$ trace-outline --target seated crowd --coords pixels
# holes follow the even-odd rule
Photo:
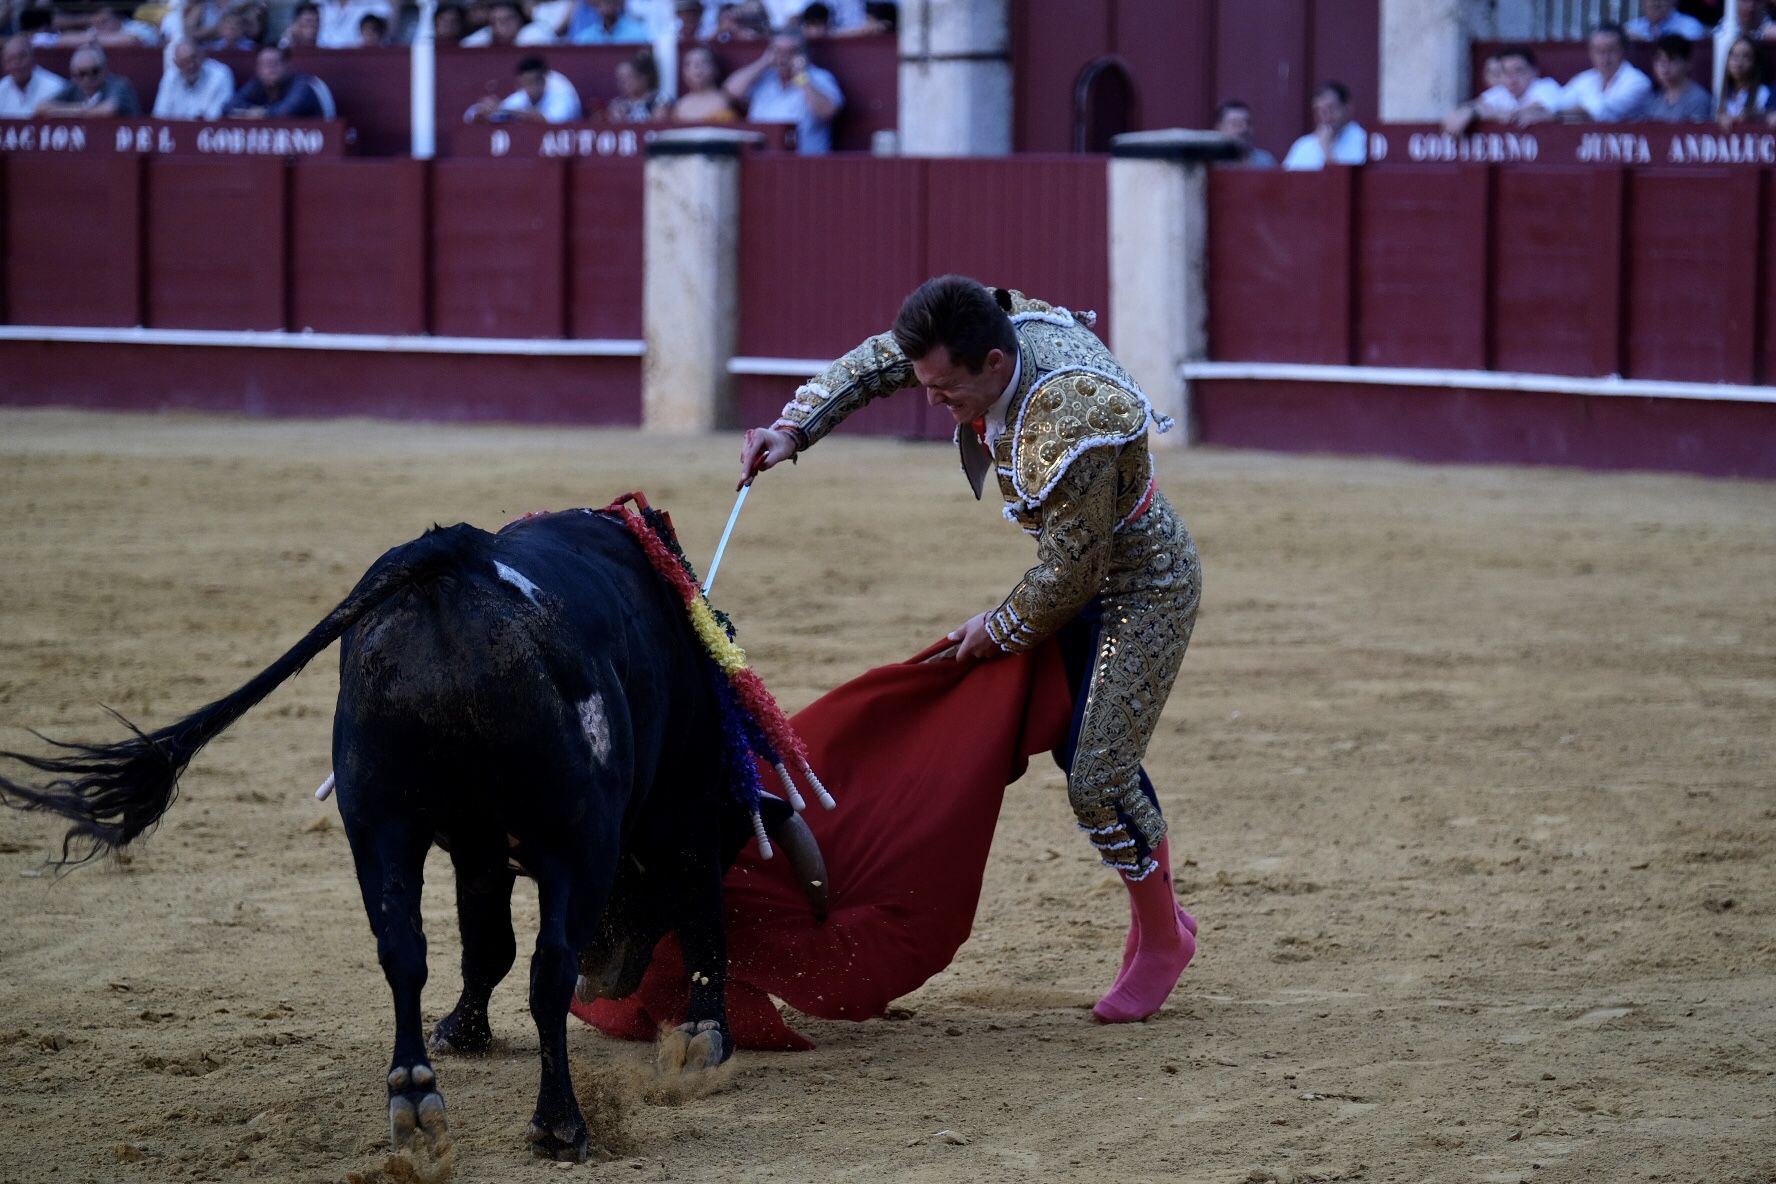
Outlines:
[[[701,123],[743,120],[794,126],[797,150],[811,154],[831,149],[831,123],[845,101],[835,76],[808,61],[808,40],[893,32],[897,5],[856,0],[681,0],[676,6],[679,37],[698,41],[682,50],[677,99],[663,99],[643,0],[444,0],[435,9],[433,33],[438,44],[468,47],[633,44],[638,50],[614,70],[614,98],[595,105],[583,104],[575,86],[537,54],[521,61],[512,93],[476,102],[464,116],[471,120],[523,119],[553,122],[593,118],[622,122],[669,120]],[[176,0],[171,7],[111,8],[102,3],[83,17],[17,0],[0,0],[0,34],[5,32],[0,117],[153,115],[160,118],[333,117],[332,99],[319,78],[290,68],[291,48],[341,49],[392,44],[413,37],[416,8],[379,0],[301,0],[283,30],[270,31],[263,0]],[[148,113],[130,82],[106,69],[105,48],[164,45],[165,73]],[[725,78],[711,46],[756,41],[762,53]],[[75,46],[66,80],[35,62],[35,49],[45,46]],[[253,77],[239,83],[228,66],[209,55],[216,50],[256,50]]]

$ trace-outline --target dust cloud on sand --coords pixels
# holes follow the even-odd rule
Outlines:
[[[1161,481],[1199,537],[1207,574],[1203,617],[1149,761],[1172,822],[1180,893],[1202,922],[1202,951],[1165,1012],[1145,1026],[1096,1028],[1086,1010],[1112,974],[1127,917],[1120,890],[1074,831],[1058,774],[1044,763],[1008,793],[974,936],[951,967],[879,1022],[800,1024],[821,1046],[814,1054],[742,1054],[725,1089],[695,1098],[645,1091],[653,1049],[613,1043],[574,1023],[571,1055],[605,1092],[601,1121],[622,1150],[570,1172],[525,1158],[537,1071],[522,952],[535,921],[534,893],[515,902],[522,960],[494,997],[492,1054],[439,1061],[459,1182],[563,1179],[1030,1181],[1770,1181],[1776,1152],[1776,486],[1671,477],[1412,465],[1209,452],[1163,454]],[[57,877],[42,864],[60,829],[37,816],[0,816],[0,1183],[372,1179],[387,1172],[383,1088],[393,1021],[334,808],[309,796],[327,771],[334,666],[327,655],[202,754],[163,828],[120,861]],[[634,487],[671,512],[695,561],[706,563],[730,504],[737,441],[586,432],[0,411],[0,747],[42,751],[27,727],[60,737],[115,736],[101,703],[156,726],[236,687],[312,626],[381,551],[440,521],[495,526],[528,510],[601,503]],[[791,708],[870,666],[905,656],[996,600],[1032,559],[1028,541],[968,495],[948,448],[836,438],[760,482],[742,518],[717,589],[757,667]],[[428,864],[429,1019],[455,1002],[458,952],[448,860]]]

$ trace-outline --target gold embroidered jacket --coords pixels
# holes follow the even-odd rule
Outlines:
[[[1006,427],[989,456],[971,431],[959,428],[955,437],[977,498],[987,469],[996,473],[1007,517],[1038,538],[1038,560],[987,621],[988,634],[1006,651],[1022,651],[1060,628],[1096,595],[1141,590],[1157,540],[1133,528],[1158,499],[1146,435],[1150,420],[1159,432],[1171,428],[1171,421],[1156,414],[1132,378],[1088,326],[1095,318],[1010,292],[1008,303],[1022,358],[1019,384],[1006,409]],[[795,428],[809,447],[869,401],[918,384],[910,364],[889,333],[868,339],[797,390],[774,426]],[[1159,545],[1172,550],[1170,537]]]

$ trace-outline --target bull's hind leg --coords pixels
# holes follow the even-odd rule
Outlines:
[[[393,995],[396,1024],[394,1051],[387,1077],[388,1116],[391,1142],[397,1149],[410,1145],[418,1136],[440,1151],[446,1138],[444,1105],[426,1049],[420,1007],[421,994],[427,975],[420,903],[424,861],[433,831],[416,820],[365,819],[347,806],[352,798],[342,794],[342,809],[369,920],[377,942],[378,957]]]
[[[577,861],[572,865],[559,864],[536,872],[539,898],[539,929],[531,966],[530,1009],[539,1037],[541,1072],[536,1110],[526,1135],[535,1156],[573,1162],[586,1159],[590,1137],[574,1095],[567,1056],[566,1019],[578,972],[576,952],[589,938],[607,893],[593,891]]]
[[[493,1040],[487,1012],[491,993],[514,964],[516,949],[510,905],[515,876],[499,851],[482,861],[465,851],[460,840],[452,840],[452,855],[456,873],[456,895],[462,946],[462,991],[455,1009],[435,1025],[429,1039],[429,1050],[435,1055],[486,1052]]]

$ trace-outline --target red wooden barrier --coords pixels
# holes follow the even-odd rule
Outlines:
[[[158,158],[148,165],[145,280],[147,325],[153,327],[274,330],[284,328],[286,204],[285,163],[274,159],[222,160]]]
[[[511,337],[559,337],[565,333],[566,224],[565,220],[566,164],[560,161],[474,161],[442,160],[432,163],[432,328],[440,335]]]
[[[291,172],[290,329],[348,333],[420,334],[426,332],[427,167],[412,160],[357,160],[336,162],[308,161]]]
[[[591,160],[575,160],[569,167],[569,335],[578,338],[642,338],[644,168],[641,160]]]
[[[930,275],[956,271],[1081,309],[1108,313],[1107,180],[1103,158],[956,160],[860,159],[821,161],[758,157],[743,160],[740,355],[753,357],[829,360],[872,333],[886,331],[905,295]],[[948,437],[954,423],[911,395],[872,407],[849,429]],[[746,377],[737,386],[740,413],[774,414],[795,384],[778,379]]]
[[[1743,402],[1589,396],[1573,394],[1379,386],[1360,384],[1204,380],[1192,384],[1192,403],[1202,438],[1219,446],[1391,456],[1430,462],[1572,465],[1598,469],[1642,469],[1698,472],[1720,476],[1776,478],[1770,405]]]
[[[1295,174],[1268,170],[1222,169],[1211,172],[1209,191],[1209,333],[1212,356],[1222,359],[1338,364],[1351,362],[1351,282],[1353,171],[1341,169]]]
[[[1759,333],[1761,341],[1759,380],[1762,384],[1776,386],[1776,174],[1766,173],[1762,178],[1760,205],[1762,212],[1762,257],[1761,280],[1757,302],[1763,313]]]
[[[1625,349],[1627,371],[1633,377],[1747,383],[1753,381],[1757,306],[1758,207],[1759,177],[1747,172],[1681,175],[1656,169],[1631,173],[1625,235],[1627,247]]]
[[[1357,183],[1355,249],[1355,335],[1357,364],[1375,366],[1425,366],[1480,369],[1486,366],[1486,304],[1488,193],[1486,175],[1450,167],[1437,170],[1364,170],[1354,174]]]
[[[1502,169],[1496,172],[1491,297],[1494,367],[1503,371],[1594,376],[1620,372],[1622,224],[1624,181],[1621,169]]]
[[[6,160],[4,239],[6,296],[4,302],[9,320],[17,323],[128,327],[142,324],[142,160],[126,157],[53,158],[13,157]]]
[[[1217,170],[1210,181],[1210,348],[1217,360],[1343,364],[1353,359],[1341,344],[1354,332],[1358,364],[1517,371],[1746,384],[1769,371],[1767,292],[1760,297],[1759,268],[1768,269],[1770,213],[1760,201],[1769,177],[1749,169],[1372,168],[1296,175],[1250,170]],[[1488,185],[1497,186],[1489,223],[1487,212]]]

